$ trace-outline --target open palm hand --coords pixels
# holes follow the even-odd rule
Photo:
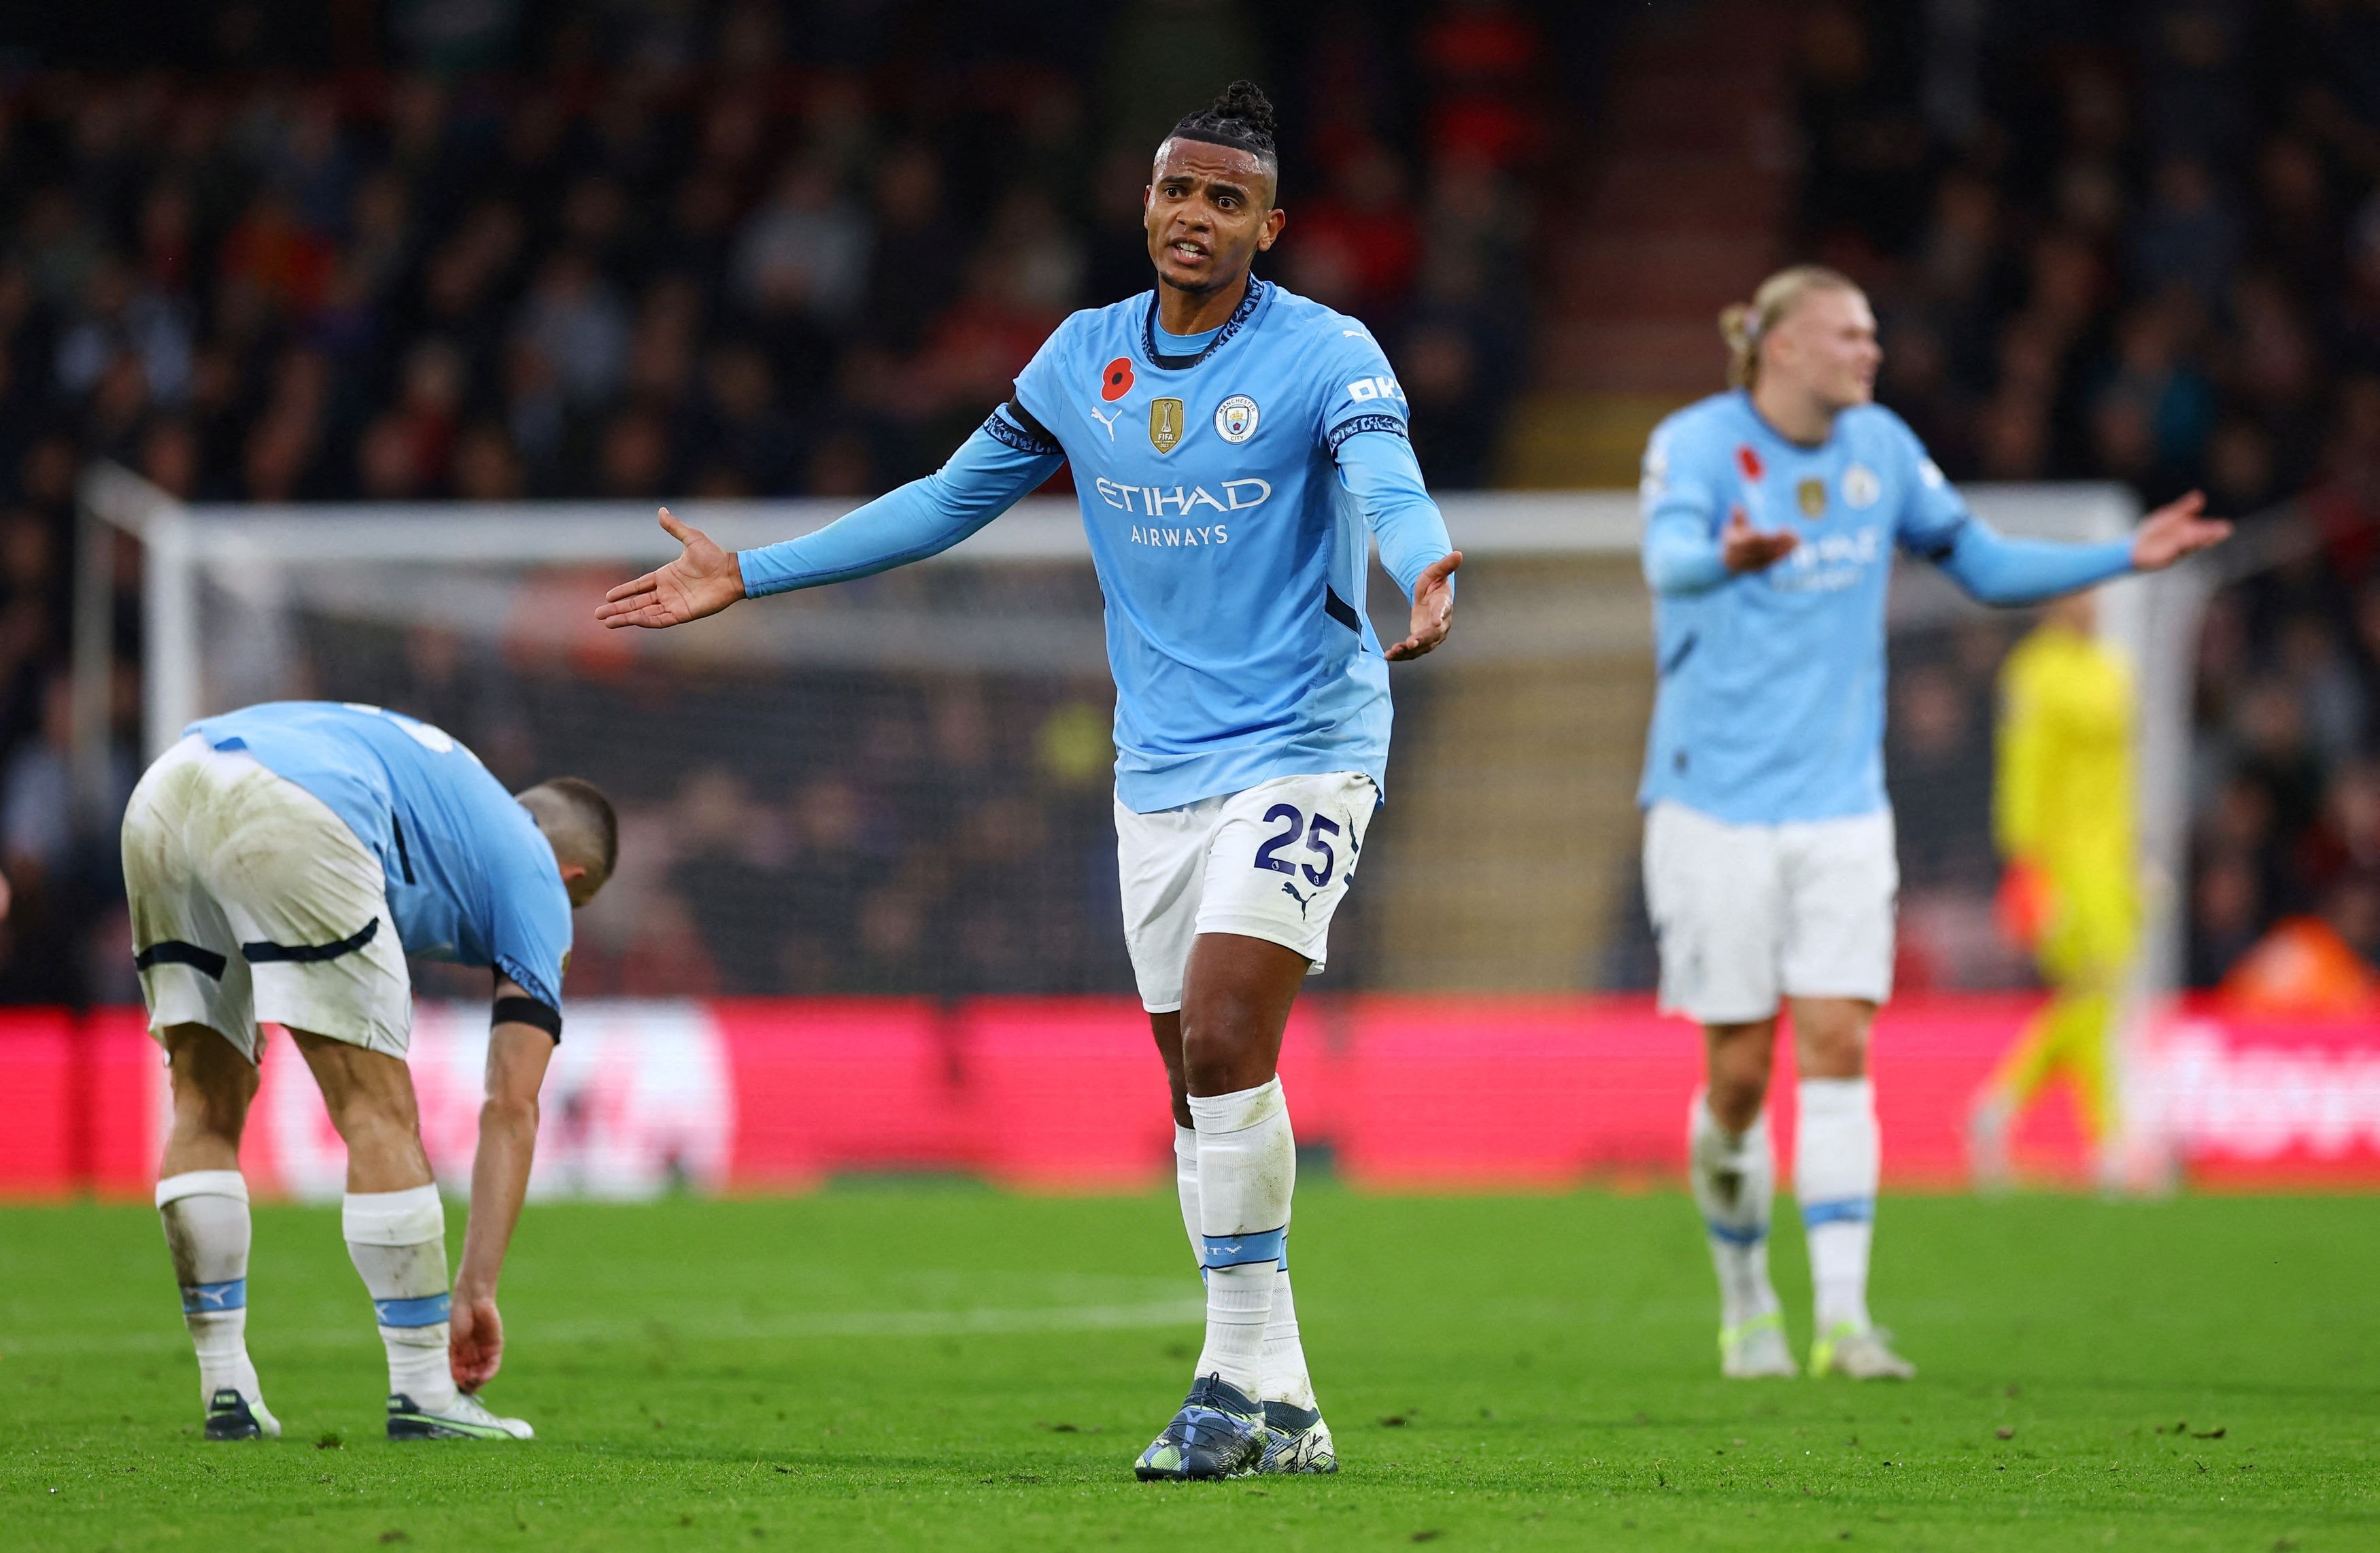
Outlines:
[[[595,615],[608,629],[634,626],[658,629],[683,624],[719,613],[746,595],[736,554],[722,550],[703,532],[675,518],[665,507],[658,514],[661,526],[685,547],[681,555],[661,568],[610,589]]]

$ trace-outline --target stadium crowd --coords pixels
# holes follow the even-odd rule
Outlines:
[[[0,999],[79,1001],[122,935],[104,910],[116,890],[108,827],[73,822],[67,775],[66,619],[74,479],[90,459],[116,459],[179,497],[237,502],[867,494],[928,470],[975,425],[1066,311],[1148,285],[1137,196],[1162,128],[1234,75],[1273,81],[1302,130],[1283,158],[1299,224],[1276,277],[1370,322],[1405,364],[1417,443],[1440,488],[1484,481],[1524,335],[1528,166],[1543,149],[1546,49],[1527,14],[1480,0],[1294,12],[1232,0],[993,6],[961,27],[929,5],[391,5],[336,7],[248,1],[216,6],[149,6],[146,25],[72,27],[61,14],[16,22],[0,82],[0,864],[20,886],[0,965]],[[120,713],[130,739],[137,581],[127,561]],[[985,984],[1013,985],[1034,963],[1023,942]],[[1035,798],[1053,812],[1092,802],[1064,785]],[[818,965],[825,950],[760,960]]]
[[[64,680],[73,480],[91,458],[115,458],[181,496],[225,501],[866,493],[931,467],[1067,309],[1147,284],[1135,202],[1147,148],[1177,109],[1239,72],[1274,82],[1299,132],[1285,159],[1296,220],[1277,278],[1366,318],[1391,345],[1433,485],[1486,484],[1526,359],[1536,209],[1552,190],[1560,105],[1592,103],[1595,65],[1549,7],[1467,0],[1281,14],[1238,0],[1008,6],[964,30],[921,6],[395,4],[152,7],[146,30],[38,24],[0,62],[0,865],[20,887],[0,952],[0,999],[79,1001],[117,941],[111,838],[72,813]],[[1872,289],[1888,334],[1883,394],[1959,479],[2113,479],[2155,500],[2203,484],[2218,510],[2319,544],[2219,596],[2200,649],[2191,976],[2212,983],[2280,919],[2318,914],[2360,953],[2380,957],[2380,19],[2331,0],[1912,6],[1832,0],[1805,11],[1796,70],[1803,191],[1784,248],[1848,270]],[[1889,764],[1906,825],[1912,975],[1952,986],[2021,978],[2022,961],[1987,945],[1989,679],[2015,622],[1898,642]],[[867,921],[861,897],[708,976],[753,989],[874,985],[839,943]],[[1121,973],[1103,952],[1058,955],[1044,974],[1025,948],[981,950],[956,977],[989,987],[1104,985]],[[946,942],[948,872],[910,867],[906,892],[877,903],[876,931]],[[1099,829],[1097,783],[1032,779],[1016,797],[1043,834]],[[117,788],[131,780],[138,576],[120,566]],[[956,820],[900,829],[917,857],[951,845]],[[1032,726],[1084,694],[1056,684],[1035,690]],[[702,795],[653,791],[652,814],[702,811]],[[949,689],[918,682],[882,694],[931,708]],[[790,836],[791,791],[759,795]]]
[[[1954,479],[2123,480],[2152,504],[2201,485],[2219,513],[2264,519],[2267,541],[2301,557],[2220,594],[2199,650],[2190,977],[2216,983],[2279,920],[2317,915],[2368,961],[2380,950],[2380,585],[2374,540],[2380,528],[2380,14],[2327,0],[2152,0],[2137,5],[2022,3],[1922,7],[1872,2],[1815,6],[1803,32],[1798,101],[1806,155],[1798,247],[1862,278],[1877,300],[1888,350],[1879,396],[1911,421]],[[1949,804],[1973,817],[1985,811],[1992,642],[1925,644],[1898,669],[1889,761],[1904,814]],[[1912,892],[1970,901],[1991,859],[1973,843],[1909,849]]]

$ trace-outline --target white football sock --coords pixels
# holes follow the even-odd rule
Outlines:
[[[1178,1124],[1174,1127],[1177,1194],[1184,1223],[1196,1265],[1201,1267],[1203,1279],[1204,1243],[1201,1228],[1198,1164],[1198,1135],[1196,1128]]]
[[[406,1394],[419,1408],[435,1413],[453,1407],[455,1394],[448,1356],[450,1299],[443,1205],[434,1183],[397,1192],[345,1195],[342,1225],[351,1259],[370,1294],[388,1358],[390,1392]]]
[[[1225,1095],[1189,1098],[1199,1145],[1200,1230],[1208,1285],[1207,1339],[1195,1373],[1217,1376],[1254,1399],[1262,1396],[1262,1358],[1296,1176],[1294,1141],[1280,1083],[1277,1077],[1261,1086]]]
[[[1816,1328],[1821,1334],[1843,1324],[1863,1331],[1870,1325],[1866,1296],[1874,1213],[1880,1171],[1880,1146],[1870,1080],[1859,1079],[1803,1079],[1798,1086],[1799,1111],[1795,1188],[1804,1224],[1815,1291]]]
[[[1261,1358],[1260,1400],[1281,1402],[1306,1411],[1318,1410],[1302,1346],[1290,1277],[1285,1260],[1277,1269],[1269,1320],[1264,1334]]]
[[[1317,1405],[1301,1340],[1284,1250],[1283,1261],[1279,1264],[1260,1359],[1260,1392],[1251,1394],[1263,1401],[1278,1401],[1311,1412]],[[1175,1125],[1177,1193],[1194,1256],[1203,1261],[1204,1248],[1198,1183],[1198,1136],[1196,1129]]]
[[[1697,1092],[1690,1110],[1689,1148],[1690,1183],[1694,1202],[1703,1218],[1722,1297],[1722,1323],[1729,1328],[1778,1311],[1779,1304],[1768,1274],[1767,1245],[1777,1174],[1765,1110],[1742,1134],[1729,1133],[1711,1111],[1706,1093]]]
[[[258,1378],[245,1346],[246,1280],[251,1236],[249,1195],[241,1174],[237,1170],[189,1171],[161,1179],[156,1187],[156,1203],[179,1285],[185,1319],[198,1356],[202,1401],[210,1401],[219,1388],[236,1388],[252,1405],[262,1401]]]

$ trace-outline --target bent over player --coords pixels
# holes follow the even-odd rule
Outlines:
[[[1692,1102],[1689,1172],[1722,1286],[1722,1370],[1731,1377],[1794,1374],[1765,1257],[1775,1172],[1764,1114],[1780,997],[1791,1006],[1799,1073],[1796,1183],[1816,1292],[1811,1371],[1896,1379],[1914,1374],[1870,1321],[1866,1288],[1880,1145],[1865,1059],[1875,1013],[1890,991],[1898,869],[1882,770],[1887,580],[1896,547],[1931,561],[1977,601],[1999,605],[2034,602],[2128,572],[2162,568],[2226,537],[2229,525],[2204,519],[2195,492],[2151,515],[2122,542],[2067,544],[2004,539],[1973,516],[1902,420],[1872,400],[1881,354],[1867,298],[1840,273],[1807,266],[1780,272],[1722,318],[1735,388],[1677,412],[1654,431],[1643,466],[1644,571],[1655,595],[1658,688],[1641,787],[1646,899],[1659,949],[1661,1004],[1703,1025],[1708,1085]]]
[[[867,576],[955,545],[1070,463],[1106,607],[1107,645],[1117,688],[1115,812],[1126,945],[1172,1088],[1182,1212],[1207,1280],[1208,1331],[1188,1399],[1136,1464],[1141,1478],[1220,1478],[1254,1471],[1332,1472],[1337,1463],[1300,1348],[1285,1257],[1296,1153],[1275,1064],[1297,987],[1324,965],[1329,924],[1355,868],[1384,778],[1390,715],[1386,661],[1427,653],[1446,637],[1458,564],[1407,441],[1404,399],[1378,346],[1357,322],[1250,275],[1251,261],[1281,234],[1272,109],[1256,87],[1241,81],[1208,110],[1183,119],[1158,150],[1144,212],[1155,292],[1071,316],[1038,352],[1002,405],[942,467],[809,536],[733,555],[663,512],[685,553],[661,570],[613,589],[598,614],[611,625],[677,625],[752,597]],[[1413,608],[1410,636],[1383,650],[1363,613],[1369,529]]]
[[[208,1439],[278,1436],[245,1344],[250,1216],[237,1154],[261,1055],[261,1022],[287,1027],[347,1148],[343,1232],[373,1305],[388,1362],[387,1433],[392,1439],[529,1438],[528,1424],[494,1415],[473,1395],[502,1362],[497,1277],[523,1198],[535,1143],[538,1091],[561,1031],[560,991],[575,907],[594,897],[616,861],[616,819],[601,792],[576,778],[555,779],[510,796],[467,748],[438,728],[374,707],[273,702],[201,721],[149,769],[129,799],[121,838],[136,955],[152,1031],[168,1052],[174,1112],[155,1195],[200,1363]],[[449,1298],[443,1207],[421,1141],[407,1057],[412,1023],[407,953],[494,968],[487,1081],[463,1263]]]

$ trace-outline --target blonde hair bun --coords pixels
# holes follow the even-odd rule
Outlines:
[[[1819,290],[1860,291],[1858,285],[1840,271],[1819,265],[1798,265],[1776,272],[1760,284],[1749,303],[1731,303],[1718,315],[1718,329],[1729,351],[1728,382],[1732,388],[1750,388],[1757,378],[1759,342],[1791,313],[1805,296]]]

